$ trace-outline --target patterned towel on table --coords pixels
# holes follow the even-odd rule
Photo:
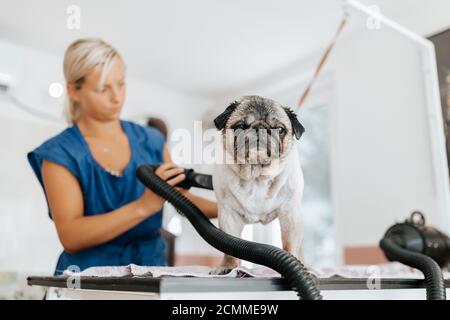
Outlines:
[[[210,275],[209,272],[214,268],[205,266],[179,266],[171,267],[149,266],[142,266],[131,264],[126,266],[105,266],[88,268],[79,273],[74,273],[68,270],[64,271],[64,275],[74,275],[90,277],[152,277],[156,278],[163,277],[227,277],[231,278],[252,277],[258,278],[273,277],[280,277],[280,274],[267,267],[257,265],[251,269],[243,266],[234,269],[227,274],[221,275]],[[397,262],[375,265],[348,265],[334,268],[328,267],[319,268],[310,270],[313,274],[319,278],[339,277],[348,278],[398,278],[423,279],[423,275],[420,271]],[[450,272],[444,272],[444,279],[450,279]]]

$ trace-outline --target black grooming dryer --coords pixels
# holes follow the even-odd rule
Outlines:
[[[446,295],[444,281],[441,269],[443,267],[448,267],[450,262],[450,238],[435,228],[425,225],[425,220],[424,215],[420,212],[416,211],[411,214],[411,216],[402,223],[398,223],[389,228],[380,242],[380,246],[387,258],[392,261],[397,261],[420,270],[424,273],[426,285],[427,299],[434,300],[446,300]]]

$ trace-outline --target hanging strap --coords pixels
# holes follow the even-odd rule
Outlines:
[[[301,108],[304,103],[306,99],[309,94],[312,87],[317,78],[320,73],[321,70],[328,58],[332,50],[335,45],[338,38],[340,34],[346,25],[347,24],[348,16],[349,15],[345,14],[338,28],[332,41],[326,49],[324,53],[322,55],[318,65],[317,66],[313,75],[307,87],[300,98],[297,105],[297,110]]]

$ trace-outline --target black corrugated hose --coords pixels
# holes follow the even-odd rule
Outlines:
[[[168,201],[176,208],[181,211],[194,227],[203,239],[220,251],[231,256],[258,264],[267,266],[280,273],[297,293],[301,299],[310,300],[320,300],[322,297],[311,274],[306,270],[301,262],[289,253],[274,246],[247,241],[230,235],[215,227],[205,215],[188,199],[154,173],[155,167],[151,165],[142,165],[137,170],[137,176],[141,182],[155,193]]]
[[[446,300],[446,291],[442,272],[437,262],[430,257],[420,253],[404,249],[391,238],[383,238],[380,242],[380,246],[390,260],[397,261],[422,271],[425,277],[427,300]]]

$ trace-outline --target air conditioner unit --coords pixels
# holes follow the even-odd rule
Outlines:
[[[11,75],[4,73],[0,73],[0,94],[6,94],[11,87],[12,87],[12,81],[13,83],[12,77]]]

